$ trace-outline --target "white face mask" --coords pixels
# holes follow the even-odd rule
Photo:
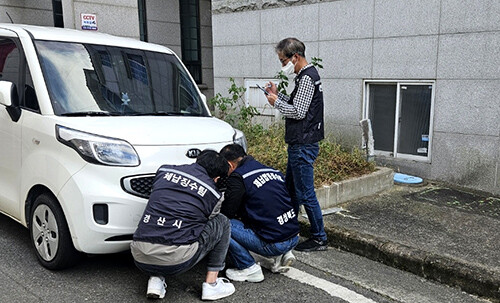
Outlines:
[[[290,76],[294,74],[295,70],[295,63],[294,65],[290,59],[289,62],[285,66],[281,68],[281,70],[286,76]]]

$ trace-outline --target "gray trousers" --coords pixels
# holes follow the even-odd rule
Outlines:
[[[164,276],[180,274],[185,272],[192,268],[204,258],[207,257],[207,271],[220,271],[224,269],[225,265],[225,260],[229,245],[230,239],[230,222],[224,215],[219,214],[207,222],[198,239],[199,244],[198,249],[194,256],[189,260],[180,264],[169,266],[164,266],[145,264],[135,261],[136,266],[141,270],[146,273],[153,276]]]

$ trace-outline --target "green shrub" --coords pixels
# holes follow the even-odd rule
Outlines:
[[[240,128],[245,134],[248,145],[248,154],[252,155],[255,159],[264,164],[284,172],[286,171],[287,161],[287,146],[284,141],[284,127],[277,124],[273,124],[267,128],[262,127],[262,125],[255,125],[247,124]]]
[[[315,186],[330,185],[334,182],[339,181],[369,173],[375,170],[374,164],[367,161],[363,152],[356,148],[352,151],[348,151],[339,144],[326,139],[320,142],[320,151],[314,165],[315,169]],[[287,164],[287,146],[284,141],[284,125],[273,124],[267,130],[260,125],[245,124],[241,129],[245,133],[248,143],[248,153],[264,164],[275,168],[285,173]]]
[[[360,176],[375,171],[375,163],[366,161],[365,153],[356,148],[351,151],[345,150],[340,144],[332,142],[328,140],[324,140],[320,142],[320,151],[317,159],[315,162],[315,186],[326,185],[330,185],[334,182],[344,180],[348,178]]]
[[[207,102],[217,110],[214,115],[230,124],[234,127],[240,128],[240,125],[249,124],[254,116],[258,116],[259,114],[258,110],[253,106],[247,106],[244,101],[243,98],[247,88],[237,86],[233,78],[230,78],[231,85],[228,89],[229,97],[225,97],[218,93]]]

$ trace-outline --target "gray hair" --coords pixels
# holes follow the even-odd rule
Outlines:
[[[282,54],[288,58],[294,55],[295,54],[297,54],[302,57],[305,57],[305,47],[304,43],[299,40],[295,38],[290,37],[282,40],[276,45],[275,49],[276,53],[281,54]]]

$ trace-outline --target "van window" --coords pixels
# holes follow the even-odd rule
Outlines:
[[[18,86],[19,76],[19,52],[17,47],[14,41],[7,39],[0,38],[0,80],[8,81],[12,82]]]
[[[20,58],[20,54],[15,42],[7,38],[4,39],[0,38],[0,80],[9,81],[15,84],[18,89],[18,93],[21,98],[23,96],[20,87],[20,70],[21,63]],[[39,107],[28,66],[24,64],[26,67],[26,82],[24,88],[24,98],[19,99],[21,107],[30,109],[39,113]]]
[[[39,112],[39,106],[37,98],[32,79],[28,66],[26,66],[26,79],[24,95],[24,100],[22,105],[23,107],[31,110],[37,112]]]
[[[62,115],[168,115],[209,116],[195,86],[186,71],[174,55],[162,53],[109,46],[37,40],[35,43],[55,114]]]

